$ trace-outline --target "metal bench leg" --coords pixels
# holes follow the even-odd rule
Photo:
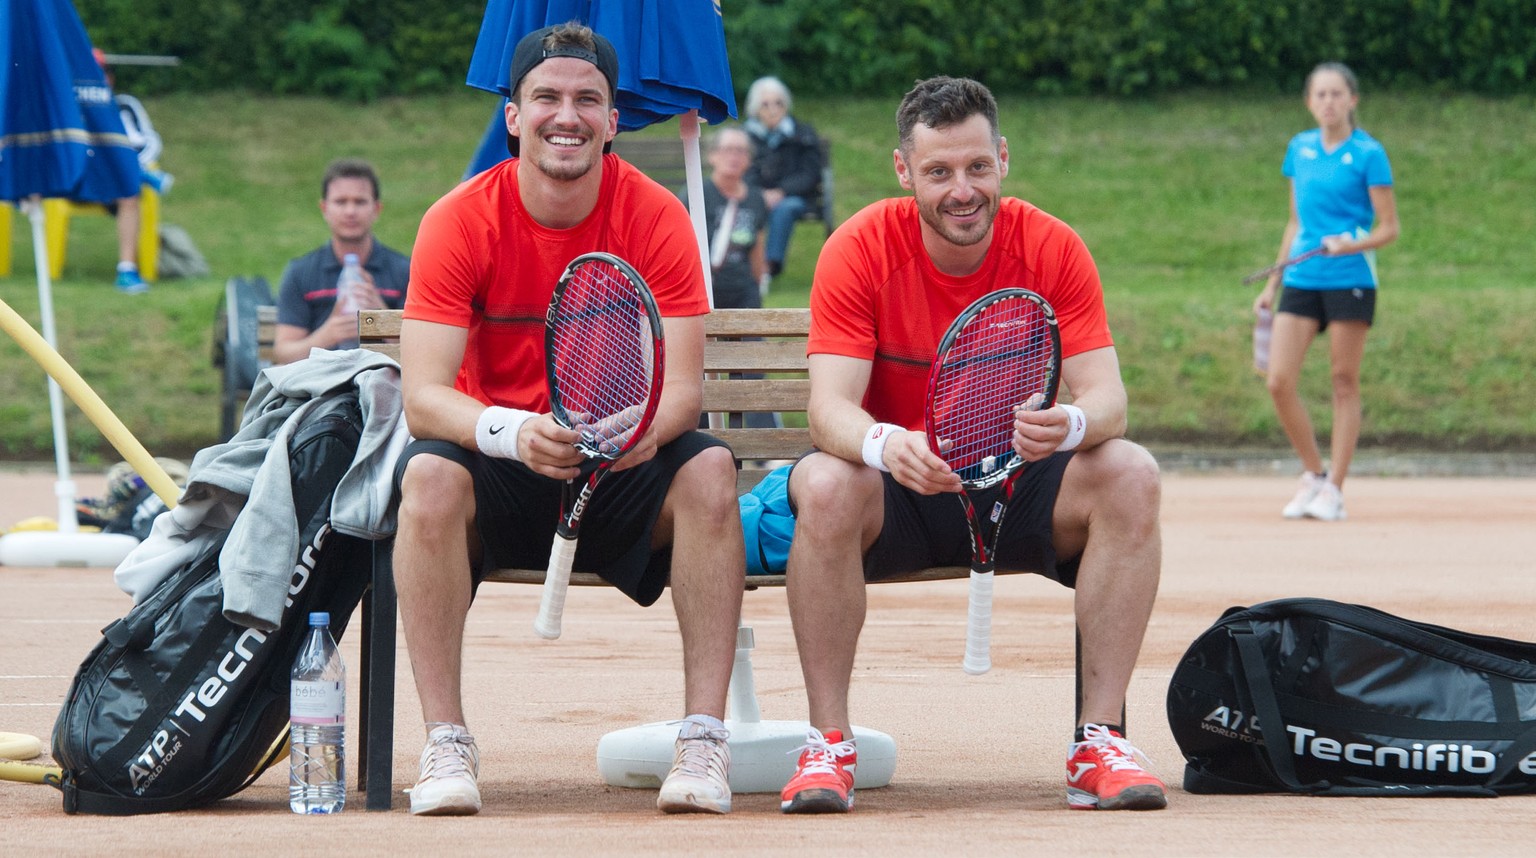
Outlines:
[[[392,766],[394,720],[394,683],[396,663],[396,623],[397,601],[393,578],[392,559],[393,539],[372,542],[372,584],[364,600],[362,656],[362,695],[360,721],[359,785],[366,795],[366,809],[388,811],[393,807]]]

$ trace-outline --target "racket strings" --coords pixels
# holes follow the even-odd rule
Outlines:
[[[614,267],[593,262],[580,267],[563,290],[552,323],[551,352],[558,392],[557,405],[593,452],[612,454],[627,448],[646,413],[656,372],[655,341],[646,307],[632,282]]]
[[[1021,407],[1036,411],[1053,405],[1047,401],[1054,371],[1054,330],[1043,309],[1032,300],[1012,297],[986,306],[963,326],[940,358],[933,385],[932,437],[939,442],[939,455],[967,482],[983,480],[1008,468],[1017,457],[1012,447],[1014,413]]]

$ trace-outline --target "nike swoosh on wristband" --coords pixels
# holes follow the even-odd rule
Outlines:
[[[493,435],[499,434],[505,427],[504,425],[498,425],[500,426],[495,426],[488,429],[488,434]]]
[[[1089,763],[1077,763],[1075,767],[1075,771],[1069,774],[1068,779],[1069,783],[1077,783],[1087,772],[1097,768],[1097,764]]]

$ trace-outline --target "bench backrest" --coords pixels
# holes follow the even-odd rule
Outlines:
[[[799,424],[799,428],[713,428],[709,431],[729,444],[743,465],[741,483],[744,488],[756,484],[773,460],[793,459],[810,448],[809,432],[803,426],[809,393],[806,346],[810,315],[807,308],[786,309],[717,309],[705,317],[705,336],[703,408],[708,414],[779,412],[787,423]],[[361,346],[399,358],[398,338],[403,314],[397,310],[367,310],[360,313],[359,324]],[[767,378],[745,379],[727,377],[739,373],[766,374]]]

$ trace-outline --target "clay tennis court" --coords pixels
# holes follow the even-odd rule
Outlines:
[[[844,855],[1051,854],[1165,856],[1208,855],[1529,855],[1536,836],[1536,796],[1493,799],[1373,799],[1194,796],[1181,791],[1182,760],[1165,723],[1164,698],[1172,666],[1190,641],[1226,608],[1280,597],[1315,596],[1367,604],[1410,618],[1498,636],[1536,639],[1536,477],[1359,476],[1347,485],[1350,520],[1341,524],[1280,521],[1278,510],[1294,488],[1289,474],[1171,469],[1164,474],[1164,580],[1129,700],[1130,734],[1171,787],[1169,809],[1150,813],[1073,813],[1065,808],[1063,762],[1073,713],[1071,594],[1040,579],[1014,576],[998,581],[993,672],[970,678],[960,671],[966,584],[958,581],[873,587],[854,682],[854,721],[894,736],[899,757],[891,787],[859,791],[857,809],[847,817],[783,817],[774,795],[738,795],[728,818],[664,817],[654,810],[655,792],[605,787],[595,770],[595,743],[608,730],[682,715],[679,645],[668,604],[643,611],[609,590],[573,590],[562,640],[543,643],[532,634],[538,587],[488,586],[471,613],[465,668],[468,717],[482,751],[483,812],[473,819],[411,819],[400,796],[388,815],[353,809],[331,819],[294,817],[286,808],[287,767],[274,768],[250,789],[212,809],[161,817],[107,818],[63,815],[58,792],[46,787],[0,782],[0,824],[7,852],[102,854],[537,854]],[[47,735],[72,674],[105,625],[130,607],[106,570],[0,568],[0,730]],[[756,683],[763,719],[799,719],[804,701],[783,591],[747,594],[744,620],[756,631]],[[396,791],[411,783],[423,735],[402,642],[394,771]],[[0,524],[52,509],[51,473],[0,473]],[[356,640],[341,645],[351,667],[357,664]],[[100,488],[82,475],[82,494]]]

